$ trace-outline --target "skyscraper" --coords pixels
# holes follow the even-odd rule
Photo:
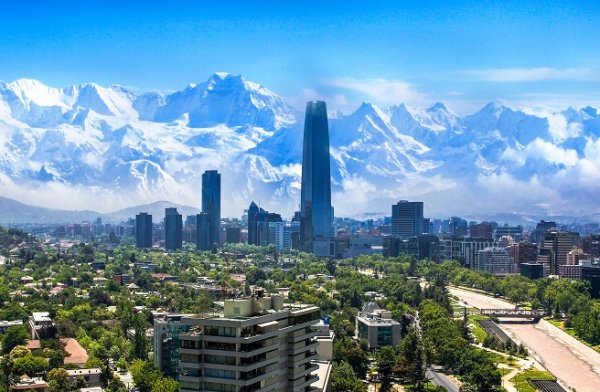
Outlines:
[[[330,165],[329,138],[326,103],[321,101],[307,103],[305,119],[302,170],[301,195],[301,230],[300,234],[301,250],[312,252],[318,256],[332,257],[334,253],[334,243],[332,239],[332,231],[333,211],[331,203],[331,188]]]
[[[208,214],[209,226],[209,241],[211,246],[215,243],[219,244],[220,240],[221,196],[221,176],[217,170],[206,170],[202,176],[202,212]]]
[[[139,213],[136,217],[136,229],[135,233],[136,245],[139,248],[152,248],[152,216],[147,213]]]
[[[182,248],[182,232],[183,224],[182,215],[178,213],[176,208],[165,208],[165,250],[176,250]]]
[[[423,202],[410,202],[405,200],[401,200],[396,204],[392,206],[392,234],[403,238],[416,237],[428,231],[424,228],[423,207]]]
[[[213,244],[210,240],[210,226],[209,215],[203,212],[196,215],[196,244],[197,250],[202,251],[211,250]]]

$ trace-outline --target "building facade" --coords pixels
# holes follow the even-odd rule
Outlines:
[[[410,202],[405,200],[401,200],[396,204],[392,206],[392,235],[403,238],[416,237],[426,232],[430,229],[424,227],[423,209],[423,202]]]
[[[319,367],[311,361],[317,359],[316,348],[318,344],[315,338],[319,333],[311,327],[319,321],[319,308],[308,305],[283,305],[283,299],[278,296],[264,296],[260,293],[250,298],[226,300],[222,314],[188,319],[193,326],[190,332],[180,334],[180,362],[179,379],[181,392],[206,391],[243,392],[292,391],[310,391],[319,377],[314,373]]]
[[[141,248],[151,248],[153,243],[152,238],[152,216],[147,213],[143,212],[136,215],[135,226],[135,231],[136,247]]]
[[[221,206],[221,174],[216,170],[206,170],[202,176],[202,211],[208,215],[209,223],[209,242],[211,245],[215,243],[220,244],[220,238]]]
[[[380,308],[375,302],[369,302],[364,305],[362,310],[356,317],[356,323],[355,330],[356,336],[360,339],[365,339],[369,349],[376,349],[383,346],[396,346],[400,340],[401,336],[401,323],[391,318],[391,312]]]
[[[178,213],[176,208],[165,208],[165,250],[176,250],[182,248],[183,226],[183,222],[182,215]]]
[[[333,228],[333,209],[331,203],[331,184],[329,138],[327,111],[325,101],[307,102],[305,119],[303,149],[301,191],[301,209],[300,213],[301,219],[300,243],[301,250],[314,253],[316,256],[333,257],[334,253]]]

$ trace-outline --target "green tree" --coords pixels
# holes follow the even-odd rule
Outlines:
[[[357,377],[352,368],[347,362],[340,362],[334,364],[331,376],[331,392],[366,392],[367,390],[361,380]]]
[[[402,354],[403,369],[404,377],[409,383],[413,384],[413,391],[423,391],[427,381],[425,365],[425,356],[424,349],[416,328],[410,328],[408,334],[402,341],[400,349]]]
[[[2,337],[2,349],[5,354],[7,354],[11,352],[13,348],[20,345],[24,345],[30,336],[26,328],[21,325],[9,327],[5,332]]]
[[[14,372],[19,375],[26,374],[32,376],[45,372],[48,368],[48,363],[45,358],[41,357],[37,357],[30,354],[20,358],[16,359],[14,362]]]
[[[63,368],[56,368],[49,371],[47,377],[50,392],[63,392],[69,390],[69,377],[67,371]]]
[[[168,377],[163,377],[158,380],[152,385],[151,392],[177,392],[179,388],[179,383],[173,379]]]
[[[387,392],[391,385],[391,378],[393,373],[397,358],[394,349],[390,346],[385,346],[380,348],[376,355],[376,359],[378,372],[381,379],[381,392]]]
[[[153,363],[143,360],[138,359],[133,361],[129,368],[135,384],[140,392],[151,392],[153,386],[161,377],[160,371],[157,369]]]
[[[31,350],[30,350],[26,347],[22,345],[18,345],[13,348],[10,352],[10,358],[14,360],[14,359],[21,358],[27,355],[31,354]]]
[[[18,375],[14,371],[14,362],[9,356],[5,356],[0,359],[0,373],[2,385],[4,391],[10,391],[10,387],[18,380]]]

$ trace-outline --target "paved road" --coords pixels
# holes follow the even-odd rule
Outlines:
[[[512,324],[504,323],[498,325],[517,342],[523,343],[534,357],[539,362],[557,377],[562,384],[580,391],[600,391],[600,354],[575,339],[563,331],[542,319],[538,324]],[[514,305],[504,300],[465,290],[450,288],[450,292],[458,297],[470,306],[477,308],[514,308]]]
[[[427,376],[431,381],[435,385],[444,387],[447,391],[452,392],[459,392],[459,387],[446,375],[442,373],[429,369],[427,371]]]

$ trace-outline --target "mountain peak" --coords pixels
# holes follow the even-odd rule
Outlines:
[[[437,102],[436,103],[427,109],[426,110],[427,112],[442,111],[448,111],[448,109],[443,102]]]

